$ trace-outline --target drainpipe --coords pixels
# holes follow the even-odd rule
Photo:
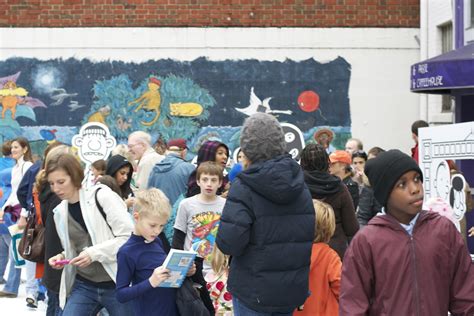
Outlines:
[[[420,61],[428,59],[428,24],[429,26],[428,19],[428,12],[429,0],[420,0]],[[429,122],[428,117],[428,95],[424,93],[420,93],[419,114],[419,119]]]
[[[455,49],[457,49],[464,46],[464,0],[455,0],[454,20],[455,22],[454,26],[455,38]]]

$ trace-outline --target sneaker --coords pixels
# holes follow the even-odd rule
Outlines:
[[[27,305],[27,307],[33,308],[37,308],[38,306],[37,301],[33,296],[29,295],[28,295],[26,299]]]
[[[3,291],[0,291],[0,298],[16,298],[18,295],[17,294]]]
[[[45,301],[46,298],[45,293],[39,292],[38,291],[37,301]]]

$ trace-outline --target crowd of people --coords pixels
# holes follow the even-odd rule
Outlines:
[[[417,161],[417,130],[427,122],[415,121],[412,130],[416,144],[411,157],[396,149],[386,150],[376,146],[365,152],[361,140],[354,138],[348,139],[344,150],[333,150],[327,136],[322,143],[311,143],[304,148],[297,163],[287,152],[285,136],[279,123],[271,114],[257,113],[246,119],[241,131],[240,146],[236,161],[231,161],[229,147],[218,140],[208,140],[199,147],[195,165],[187,161],[188,151],[186,139],[170,139],[161,155],[153,148],[151,136],[141,130],[129,135],[127,144],[118,145],[107,160],[98,160],[89,167],[94,177],[92,185],[85,185],[84,167],[71,147],[55,142],[46,147],[42,160],[33,162],[29,141],[20,137],[4,143],[2,149],[0,232],[0,283],[4,284],[0,297],[13,299],[18,296],[22,270],[26,273],[26,304],[31,308],[38,307],[38,300],[47,299],[47,315],[171,315],[414,315],[474,315],[474,271],[465,238],[474,231],[462,228],[463,236],[451,221],[435,212],[423,210],[423,176]],[[171,271],[162,265],[171,249],[193,251],[198,255],[186,275],[193,285],[198,300],[185,307],[179,289],[159,286],[171,277]],[[34,219],[44,227],[44,257],[34,262],[22,259],[12,235],[25,228],[33,213],[38,215]]]

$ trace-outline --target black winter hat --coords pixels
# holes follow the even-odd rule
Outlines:
[[[395,184],[403,174],[412,170],[417,171],[420,175],[422,180],[423,175],[417,163],[409,156],[396,149],[394,149],[379,154],[376,158],[370,159],[367,162],[364,170],[374,191],[374,196],[381,205],[386,206],[390,194]]]

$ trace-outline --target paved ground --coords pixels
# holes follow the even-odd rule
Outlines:
[[[3,315],[28,316],[33,316],[42,315],[44,316],[46,312],[46,304],[43,302],[39,302],[39,305],[37,309],[31,309],[26,306],[26,298],[25,285],[21,283],[20,287],[19,294],[17,298],[0,298],[0,314]],[[0,289],[4,288],[1,284]]]

